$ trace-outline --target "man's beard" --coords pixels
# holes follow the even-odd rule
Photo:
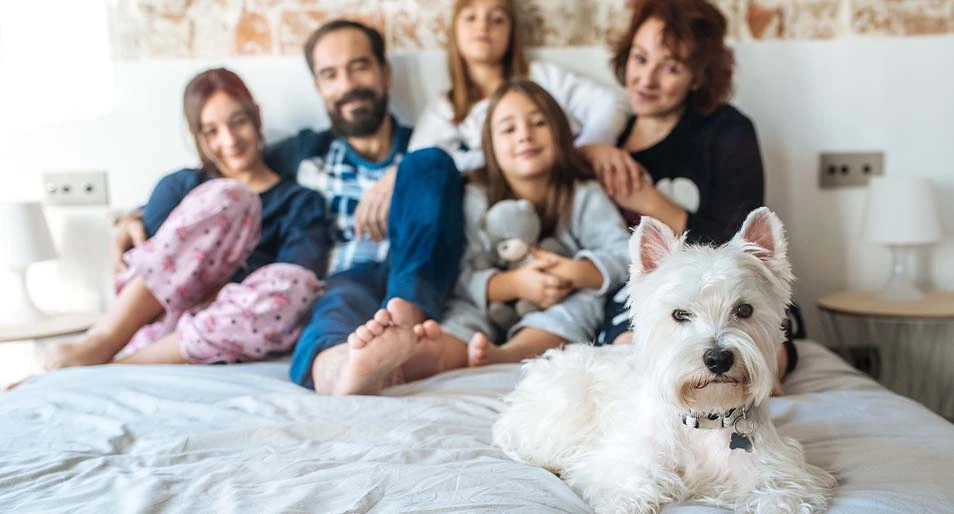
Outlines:
[[[364,137],[369,136],[376,132],[381,125],[387,115],[388,97],[386,93],[379,97],[372,90],[364,88],[357,88],[347,93],[334,104],[334,108],[329,113],[330,119],[333,131],[337,134],[344,137]],[[351,110],[351,120],[346,120],[342,112],[342,106],[352,100],[366,100],[371,102],[369,107],[362,106]]]

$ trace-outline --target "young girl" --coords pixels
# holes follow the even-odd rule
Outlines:
[[[430,104],[419,117],[409,145],[410,150],[433,146],[440,147],[452,156],[458,169],[464,171],[481,167],[484,163],[481,141],[481,131],[488,108],[487,97],[505,81],[515,78],[529,78],[539,84],[553,96],[569,117],[574,140],[570,143],[580,147],[592,164],[599,166],[636,166],[625,156],[609,151],[625,123],[628,111],[625,99],[615,90],[567,72],[555,66],[539,61],[527,62],[520,36],[515,0],[457,0],[454,4],[447,42],[448,67],[451,85],[447,93]],[[603,163],[608,157],[620,162]]]
[[[574,147],[569,124],[559,105],[542,87],[529,80],[516,80],[505,83],[491,96],[483,129],[483,150],[488,159],[485,167],[475,170],[465,192],[464,207],[467,245],[460,278],[441,325],[428,320],[418,330],[427,339],[444,339],[468,344],[468,366],[502,362],[517,362],[569,342],[591,342],[602,319],[603,295],[626,281],[629,260],[626,246],[630,235],[618,211],[597,182],[579,179],[589,171],[586,161]],[[543,237],[554,237],[573,253],[570,258],[534,249],[534,261],[509,271],[474,269],[473,257],[490,248],[479,230],[482,216],[493,203],[510,198],[530,200],[542,220]],[[525,316],[506,334],[496,334],[487,312],[489,302],[507,302],[521,299],[530,300],[542,308]]]
[[[158,183],[143,211],[143,221],[149,240],[124,254],[126,270],[117,275],[118,300],[79,342],[50,346],[44,362],[48,369],[110,362],[125,347],[122,363],[207,363],[257,360],[289,350],[296,340],[304,318],[321,288],[329,239],[324,201],[320,194],[283,180],[263,163],[260,112],[244,82],[230,70],[212,69],[195,76],[184,91],[184,113],[203,165],[197,169],[185,169],[166,176]]]

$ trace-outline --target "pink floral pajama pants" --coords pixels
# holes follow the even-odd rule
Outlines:
[[[152,238],[123,255],[129,269],[115,278],[117,291],[138,275],[166,311],[155,321],[139,330],[124,350],[128,352],[140,349],[175,331],[181,354],[192,363],[207,363],[261,360],[269,356],[289,352],[296,342],[313,302],[322,293],[324,285],[311,270],[290,263],[274,263],[255,270],[240,283],[229,283],[230,278],[243,266],[260,239],[261,223],[261,205],[258,196],[236,180],[213,179],[192,190],[171,213]]]

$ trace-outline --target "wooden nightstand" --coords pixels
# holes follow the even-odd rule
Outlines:
[[[101,314],[93,313],[77,313],[75,314],[54,314],[37,321],[15,325],[0,325],[0,388],[24,378],[30,374],[38,371],[43,348],[48,344],[81,333],[89,328]]]
[[[954,299],[954,291],[937,291],[929,293],[925,300],[914,302],[895,302],[882,299],[873,292],[854,291],[831,294],[818,299],[818,306],[828,344],[856,367],[866,372],[894,391],[913,398],[949,418],[954,418]]]

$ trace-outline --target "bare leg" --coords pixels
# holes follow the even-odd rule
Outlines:
[[[116,361],[119,364],[186,364],[190,362],[181,354],[178,345],[178,340],[175,333],[172,333],[146,346],[139,350]]]
[[[472,367],[497,363],[513,363],[542,355],[546,350],[558,347],[567,342],[555,334],[542,330],[528,327],[521,330],[512,338],[501,346],[494,346],[485,335],[480,333],[476,334],[468,344],[468,365]]]
[[[108,363],[130,340],[137,331],[162,313],[165,310],[140,278],[136,277],[126,284],[120,292],[114,306],[98,320],[92,328],[81,338],[75,342],[52,345],[46,351],[44,357],[44,367],[49,370],[67,367]]]

